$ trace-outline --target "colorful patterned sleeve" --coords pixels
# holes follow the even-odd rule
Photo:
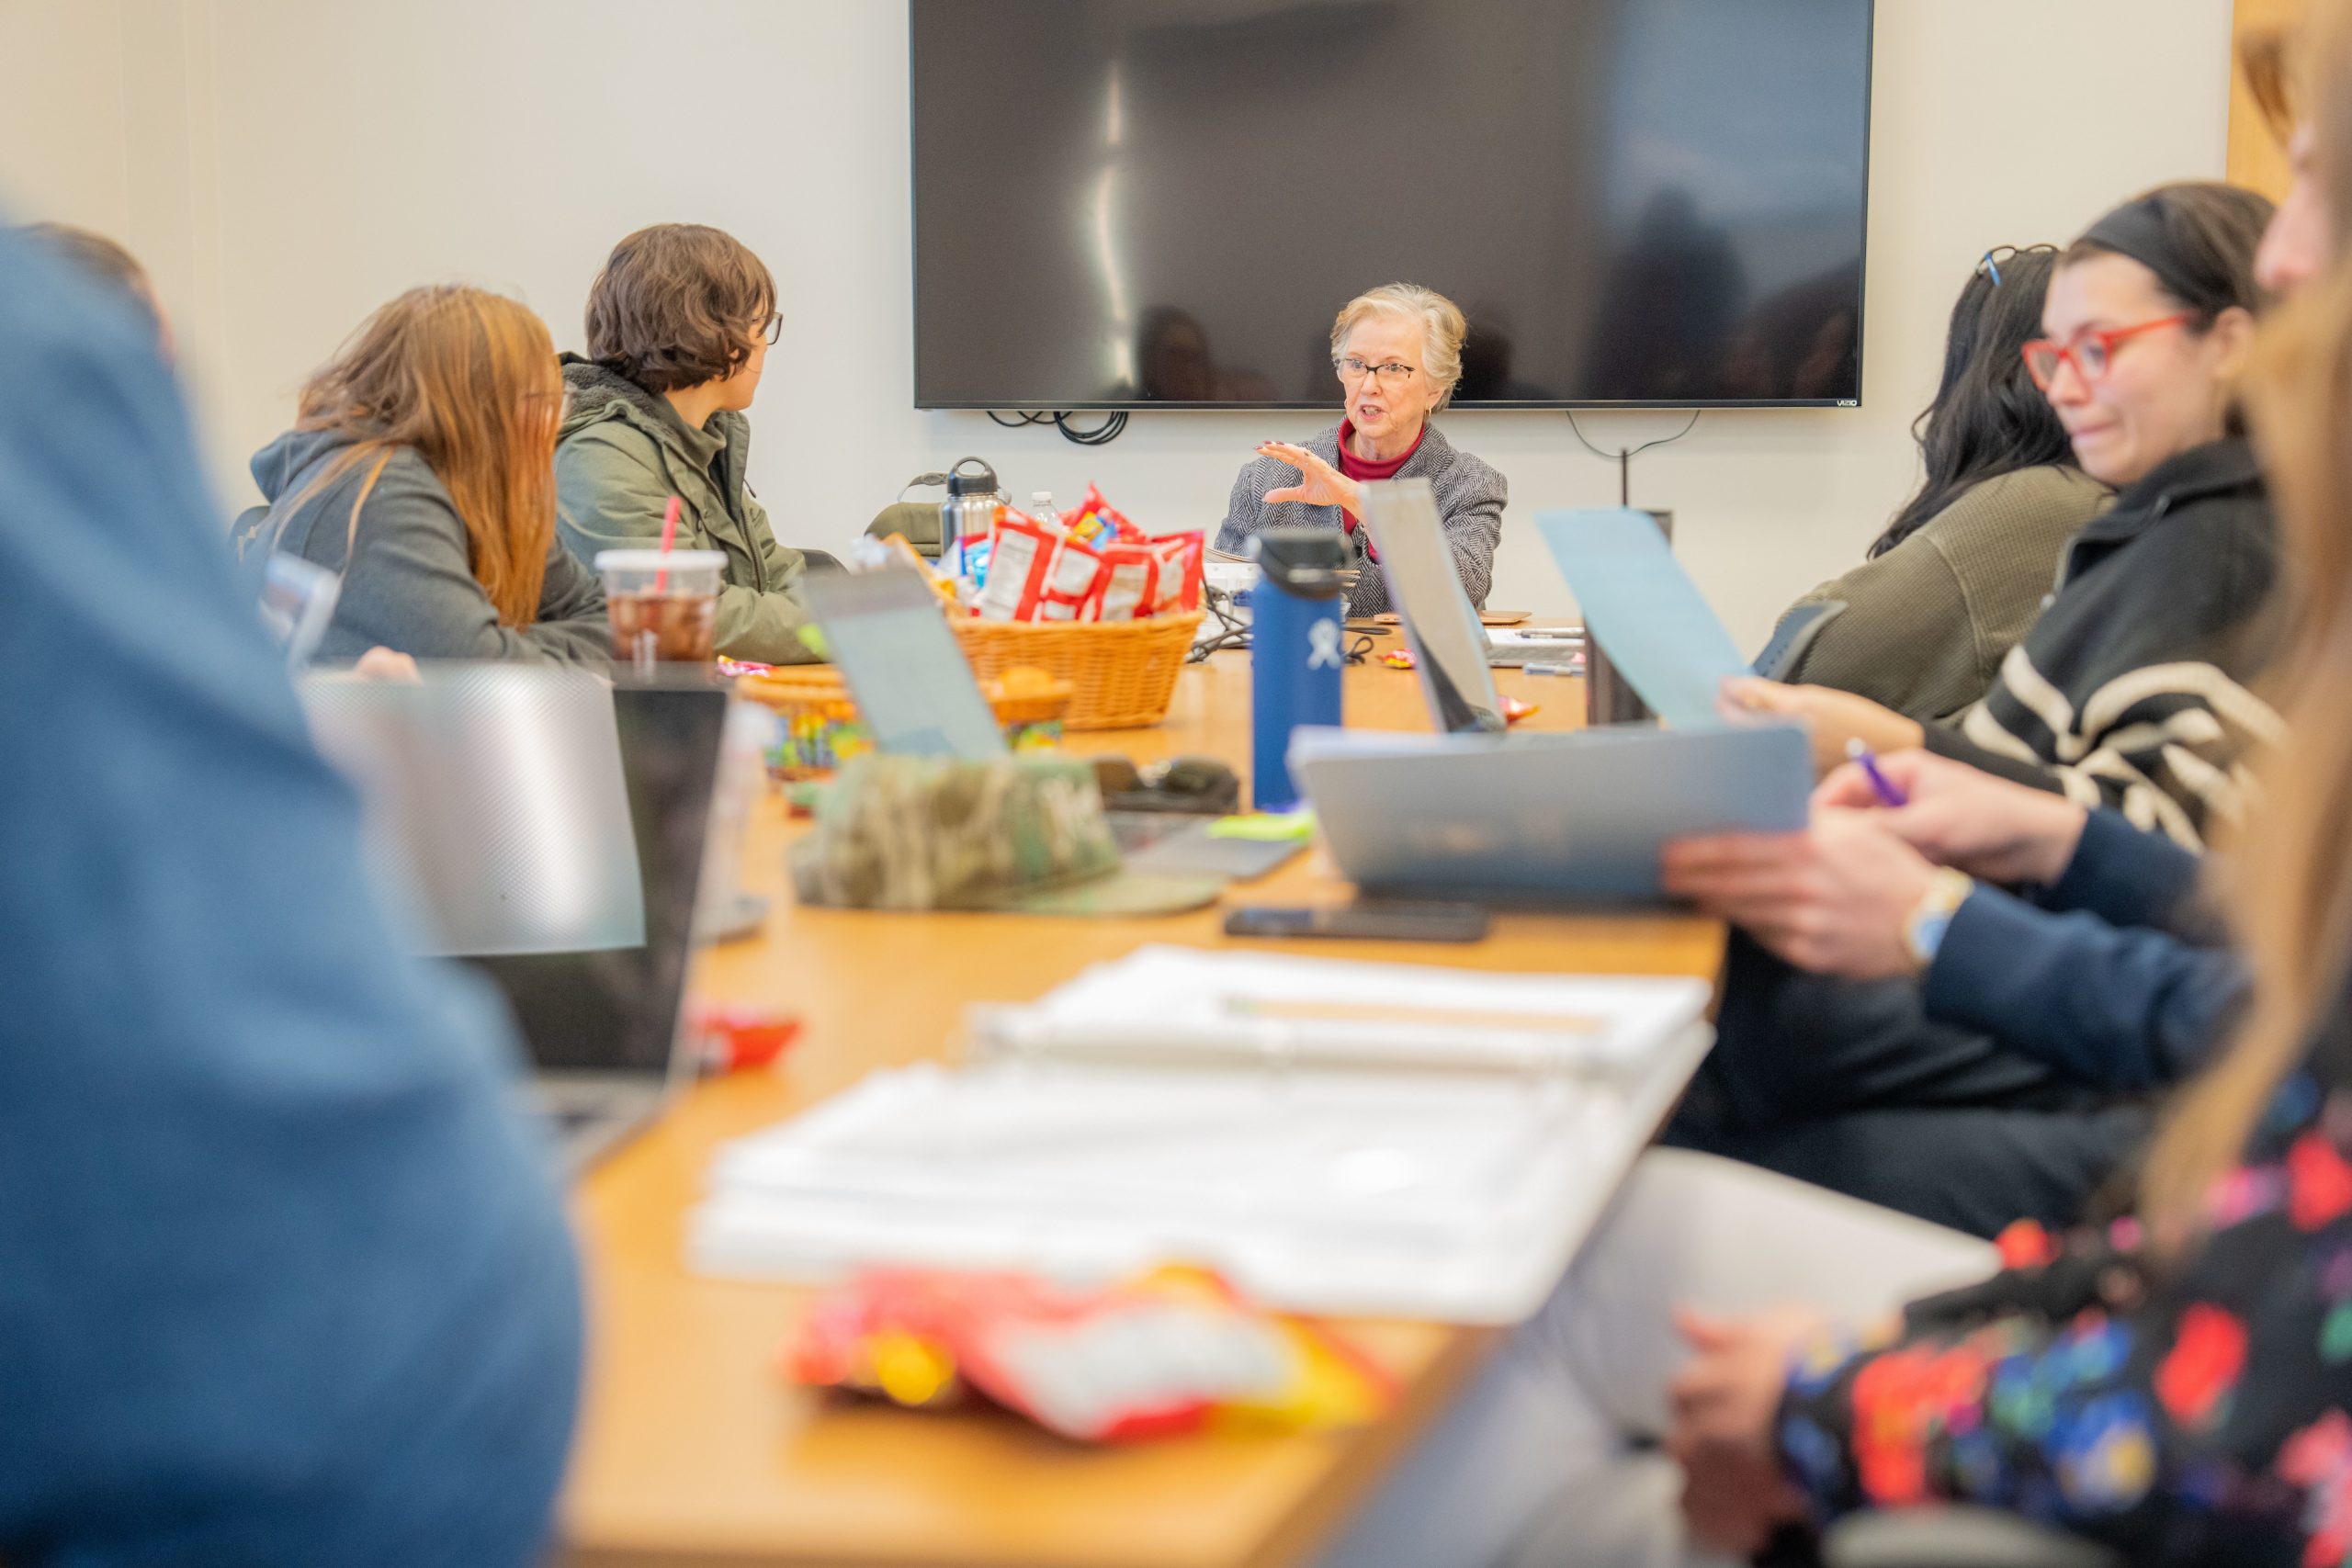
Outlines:
[[[2120,1547],[2136,1562],[2188,1559],[2352,1565],[2352,1167],[2342,1151],[2352,1135],[2352,1102],[2338,1093],[2323,1114],[2307,1088],[2301,1130],[2278,1141],[2278,1157],[2235,1170],[2212,1194],[2210,1238],[2184,1266],[2162,1274],[2119,1252],[2097,1289],[2111,1303],[2053,1318],[2010,1306],[1980,1322],[1918,1320],[1883,1345],[1816,1345],[1794,1366],[1780,1416],[1785,1461],[1825,1520],[1851,1511],[1956,1500],[1999,1507]]]

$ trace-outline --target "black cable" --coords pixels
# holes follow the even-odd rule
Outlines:
[[[1107,414],[1102,424],[1090,431],[1080,431],[1070,425],[1069,412],[1055,413],[1052,421],[1067,439],[1078,445],[1094,446],[1107,445],[1124,432],[1129,418],[1127,411],[1117,411]]]
[[[1080,446],[1096,446],[1105,445],[1117,438],[1127,426],[1129,411],[1114,411],[1106,414],[1102,423],[1091,430],[1078,429],[1069,423],[1071,412],[1035,411],[1019,412],[1009,417],[998,411],[987,411],[989,418],[1003,428],[1015,429],[1042,424],[1052,424],[1069,440]]]
[[[1655,447],[1678,441],[1690,433],[1703,410],[1693,409],[1685,425],[1672,434],[1656,439],[1630,448],[1623,448],[1612,454],[1594,446],[1584,434],[1576,421],[1575,410],[1566,410],[1572,431],[1582,445],[1594,456],[1619,464],[1621,483],[1621,505],[1630,505],[1630,466],[1633,458]]]
[[[1224,590],[1211,588],[1204,592],[1204,607],[1218,620],[1222,629],[1215,637],[1197,644],[1188,654],[1186,662],[1201,662],[1216,652],[1226,649],[1248,646],[1250,626],[1230,612],[1231,594]]]

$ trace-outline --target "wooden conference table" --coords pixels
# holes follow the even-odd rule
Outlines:
[[[696,1279],[682,1262],[684,1224],[710,1156],[725,1139],[775,1122],[880,1067],[949,1055],[963,1008],[974,1000],[1026,1000],[1146,941],[1223,946],[1219,911],[1114,921],[797,908],[783,887],[782,847],[795,829],[773,795],[757,807],[746,843],[745,886],[775,898],[763,932],[705,954],[693,982],[698,998],[767,1004],[798,1013],[806,1031],[781,1067],[698,1084],[657,1126],[589,1175],[577,1200],[594,1326],[583,1417],[561,1514],[571,1563],[711,1568],[769,1564],[1088,1568],[1250,1568],[1301,1561],[1319,1546],[1491,1348],[1495,1332],[1414,1323],[1351,1323],[1346,1330],[1394,1371],[1404,1393],[1396,1411],[1373,1427],[1336,1435],[1224,1434],[1126,1448],[1080,1450],[993,1413],[922,1414],[830,1403],[779,1382],[775,1356],[806,1293],[785,1287]],[[1476,946],[1326,942],[1290,944],[1303,953],[1499,970],[1713,976],[1722,954],[1721,927],[1688,915],[1508,915]],[[1140,761],[1191,752],[1248,765],[1250,701],[1247,655],[1225,654],[1184,671],[1167,722],[1152,729],[1070,737],[1071,750],[1124,752]],[[1348,671],[1350,724],[1407,730],[1428,728],[1413,676],[1374,664]],[[1343,902],[1350,891],[1314,850],[1266,879],[1228,892],[1229,902]],[[1528,727],[1566,729],[1582,722],[1581,682],[1498,671],[1503,692],[1543,705]]]

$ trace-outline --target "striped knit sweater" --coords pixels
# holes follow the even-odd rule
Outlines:
[[[2007,653],[1993,688],[1954,725],[1928,727],[1928,749],[2121,813],[2135,825],[2198,849],[2214,823],[2238,821],[2249,796],[2252,751],[2280,738],[2280,718],[2249,686],[2276,649],[2280,626],[2269,604],[2278,562],[2273,520],[2256,459],[2245,441],[2231,438],[2176,456],[2123,493],[2110,511],[2081,530],[2062,562],[2057,590],[2025,639]]]

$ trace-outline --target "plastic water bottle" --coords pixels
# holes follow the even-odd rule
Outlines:
[[[1058,513],[1055,507],[1053,494],[1050,491],[1040,491],[1031,493],[1030,515],[1039,521],[1049,524],[1058,522]]]
[[[1253,804],[1261,811],[1286,810],[1299,803],[1299,794],[1287,767],[1286,756],[1293,730],[1303,725],[1338,726],[1342,722],[1343,627],[1345,597],[1340,574],[1349,561],[1346,536],[1332,528],[1298,525],[1266,528],[1253,541],[1261,579],[1252,594],[1251,660],[1252,664]]]

